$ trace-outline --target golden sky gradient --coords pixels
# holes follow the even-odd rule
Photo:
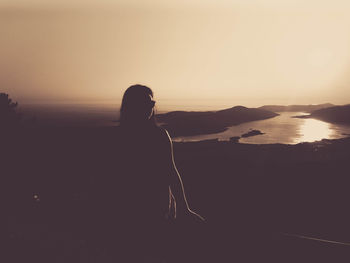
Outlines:
[[[76,1],[12,0],[1,0],[0,5],[0,31],[1,35],[0,58],[0,88],[21,102],[97,102],[118,103],[124,90],[131,84],[138,83],[150,86],[154,91],[160,106],[213,107],[220,108],[233,105],[260,106],[266,104],[309,104],[329,102],[337,104],[350,104],[350,1],[334,0],[315,1],[278,0],[207,0],[147,1],[135,0],[121,1],[103,0],[99,1],[85,0]]]

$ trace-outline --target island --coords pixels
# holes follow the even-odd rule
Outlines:
[[[250,130],[250,131],[241,135],[241,137],[245,138],[248,137],[259,135],[262,135],[266,133],[263,133],[259,130]]]
[[[242,137],[239,136],[234,136],[229,138],[231,139],[229,141],[233,143],[238,143],[240,138]]]

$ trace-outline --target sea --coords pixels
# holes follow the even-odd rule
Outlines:
[[[262,120],[248,122],[229,127],[226,131],[218,133],[192,136],[172,137],[173,141],[178,142],[188,142],[210,140],[229,141],[231,137],[240,136],[252,130],[258,130],[264,134],[247,137],[240,137],[239,143],[258,144],[272,144],[276,143],[287,144],[296,144],[304,142],[310,142],[319,141],[323,139],[336,139],[350,136],[350,125],[340,124],[334,124],[311,118],[294,118],[297,116],[308,115],[308,113],[302,112],[278,112],[279,115],[273,118]],[[119,115],[119,105],[73,105],[29,105],[21,107],[24,118],[35,117],[39,120],[57,125],[115,126],[118,125]],[[165,113],[166,111],[157,110],[157,113]]]
[[[241,137],[239,140],[240,143],[256,144],[273,144],[277,143],[286,144],[296,144],[304,142],[312,142],[319,141],[323,139],[337,139],[350,136],[350,125],[338,124],[334,124],[311,118],[294,118],[297,116],[308,115],[308,113],[300,112],[278,112],[279,115],[273,118],[262,120],[248,122],[229,127],[226,131],[218,133],[193,136],[185,136],[173,138],[173,141],[180,142],[187,142],[218,139],[220,141],[228,141],[231,137],[240,136],[252,130],[258,130],[264,134],[247,137]]]

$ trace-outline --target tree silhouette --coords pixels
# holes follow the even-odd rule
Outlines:
[[[16,112],[16,107],[17,109],[18,103],[17,102],[13,102],[12,99],[10,99],[8,94],[4,93],[0,93],[0,125],[4,127],[7,126],[15,124],[20,120],[20,114]]]

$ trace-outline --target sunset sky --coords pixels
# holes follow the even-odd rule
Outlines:
[[[161,0],[128,0],[122,1],[102,0],[98,1],[86,0],[75,1],[61,0],[1,0],[0,5],[0,31],[1,35],[0,56],[0,91],[8,93],[21,103],[118,103],[124,90],[130,85],[136,83],[148,85],[154,90],[156,99],[162,107],[195,107],[221,108],[234,105],[259,106],[266,104],[312,104],[329,102],[337,104],[350,104],[350,1],[344,0],[230,0]]]

